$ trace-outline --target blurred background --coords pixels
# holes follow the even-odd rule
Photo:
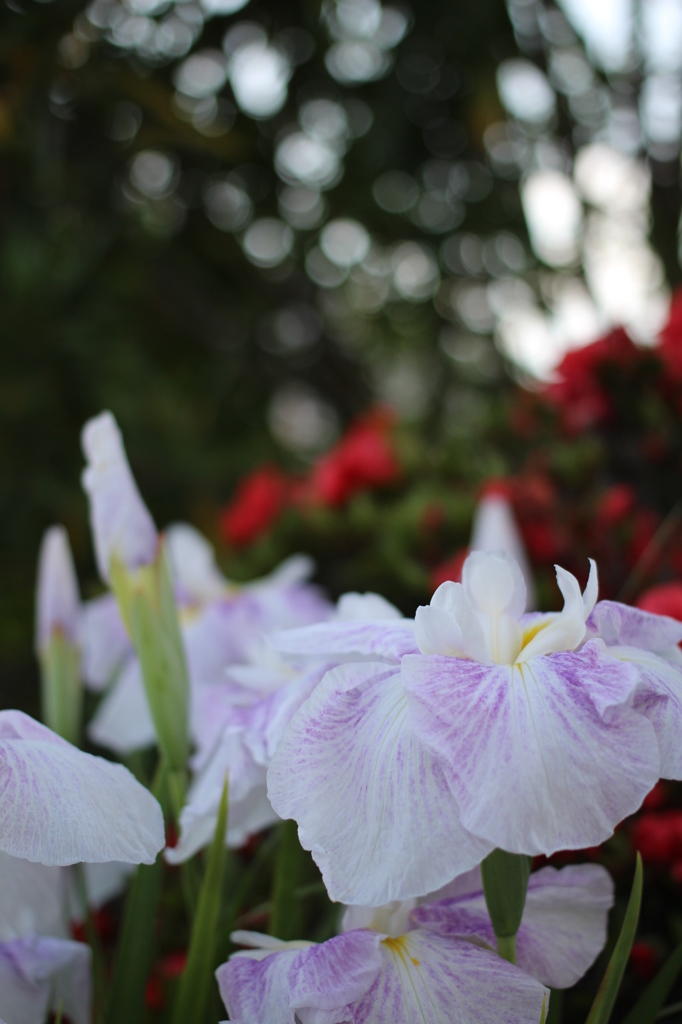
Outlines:
[[[455,575],[481,484],[500,477],[516,504],[539,582],[540,603],[551,606],[551,561],[560,554],[584,574],[584,555],[600,545],[605,595],[634,597],[652,566],[651,541],[677,526],[680,454],[678,397],[660,397],[669,367],[651,361],[679,279],[680,133],[682,118],[682,1],[674,0],[448,0],[131,0],[3,0],[0,42],[0,285],[3,332],[0,383],[0,653],[3,703],[34,707],[37,675],[32,658],[33,588],[39,537],[53,521],[67,525],[87,597],[98,592],[80,476],[79,431],[85,419],[108,407],[119,420],[136,477],[158,524],[189,518],[218,544],[224,565],[237,578],[265,571],[292,549],[312,549],[330,591],[375,586],[410,612],[440,579]],[[571,395],[544,406],[572,352],[623,324],[627,368],[615,382],[608,418]]]

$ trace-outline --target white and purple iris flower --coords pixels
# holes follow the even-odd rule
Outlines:
[[[125,767],[82,752],[33,719],[19,711],[1,711],[0,716],[0,850],[12,856],[48,865],[67,865],[79,862],[101,862],[152,863],[164,844],[163,816],[158,802]]]
[[[332,607],[308,581],[313,569],[311,560],[300,555],[287,560],[268,577],[243,586],[230,583],[219,571],[211,544],[189,524],[174,524],[165,531],[163,538],[175,591],[191,690],[190,726],[195,739],[200,742],[199,703],[203,688],[221,681],[228,666],[246,660],[260,643],[262,632],[317,622],[328,617]],[[110,593],[85,604],[83,616],[83,673],[87,687],[98,692],[108,689],[89,726],[88,735],[93,741],[121,756],[155,744],[156,734],[144,687],[140,664],[129,639],[115,597]]]
[[[229,846],[239,846],[252,834],[276,822],[278,818],[267,796],[267,771],[280,741],[294,714],[311,694],[334,662],[330,660],[285,660],[269,649],[261,636],[260,643],[254,643],[242,663],[228,666],[222,682],[203,688],[198,698],[195,728],[199,747],[191,762],[195,776],[180,820],[181,832],[179,844],[165,855],[172,864],[184,861],[210,842],[215,829],[224,780],[228,775],[230,787],[230,809],[227,842]],[[342,597],[332,615],[335,621],[400,619],[400,612],[378,594],[352,594]]]
[[[635,811],[660,776],[661,758],[655,724],[634,705],[645,679],[634,658],[626,659],[585,627],[598,595],[594,562],[584,596],[572,574],[556,568],[565,606],[560,613],[524,615],[526,591],[519,565],[504,553],[473,552],[464,564],[462,584],[444,583],[412,621],[323,623],[276,636],[272,642],[278,651],[319,658],[362,658],[330,671],[293,719],[278,748],[268,774],[268,795],[279,816],[297,820],[300,840],[317,861],[332,899],[373,906],[434,891],[480,862],[494,847],[531,855],[599,845],[623,818]],[[669,688],[682,687],[682,674],[666,661]]]
[[[56,1011],[61,1002],[64,1015],[76,1024],[89,1024],[91,1017],[91,955],[88,945],[70,940],[68,918],[65,912],[65,877],[62,869],[37,864],[0,853],[0,1015],[12,1024],[34,1024],[45,1019],[49,1011]]]
[[[605,943],[607,914],[613,899],[612,883],[605,870],[592,864],[557,871],[549,867],[531,876],[525,910],[518,936],[519,966],[512,966],[494,952],[494,936],[477,873],[473,871],[457,896],[416,907],[413,902],[369,910],[354,907],[344,916],[344,933],[320,945],[302,941],[286,943],[272,937],[246,932],[235,932],[232,941],[251,948],[238,952],[217,971],[221,995],[234,1024],[293,1024],[422,1024],[436,1024],[445,1019],[467,1024],[538,1024],[550,998],[546,986],[561,988],[574,984],[594,961]]]

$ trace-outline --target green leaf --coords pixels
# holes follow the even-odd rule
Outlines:
[[[638,852],[632,889],[619,937],[585,1024],[608,1024],[618,994],[637,928],[642,896],[642,882],[643,874],[641,857]]]
[[[214,980],[215,954],[224,880],[226,853],[225,841],[228,813],[228,781],[226,777],[223,789],[216,828],[209,853],[207,866],[200,893],[197,910],[192,929],[187,962],[180,984],[172,1015],[172,1024],[185,1024],[189,1021],[200,1023],[206,1016]]]
[[[300,883],[302,850],[299,842],[296,821],[286,820],[279,827],[279,844],[272,893],[272,907],[269,926],[270,934],[284,940],[300,938],[300,901],[295,893]]]
[[[670,955],[663,966],[641,996],[635,1005],[622,1022],[622,1024],[653,1024],[682,967],[682,942]]]
[[[162,873],[162,861],[159,855],[153,865],[139,865],[127,896],[122,927],[119,938],[106,1018],[107,1024],[140,1024],[144,1015],[144,990],[152,964],[158,905],[161,891]],[[164,805],[165,769],[162,763],[158,768],[152,792]]]

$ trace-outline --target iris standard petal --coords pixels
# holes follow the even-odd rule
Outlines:
[[[321,1018],[331,1024],[342,1024],[354,1020],[345,1011],[348,1006],[360,999],[370,987],[381,967],[380,936],[368,931],[354,931],[333,938],[322,944],[310,946],[306,949],[277,951],[261,959],[237,956],[218,968],[216,974],[222,999],[234,1024],[293,1024],[296,1017],[303,1021],[315,1020],[307,1011],[329,1011],[329,1015]]]
[[[462,584],[446,581],[435,592],[429,605],[418,607],[415,618],[415,635],[419,650],[424,654],[447,654],[468,657],[486,664],[490,659],[483,628],[473,609],[471,602]]]
[[[443,768],[458,805],[464,828],[506,850],[534,855],[597,845],[609,837],[620,820],[636,810],[659,777],[660,758],[653,726],[631,707],[638,678],[637,669],[611,657],[601,641],[590,641],[579,653],[565,652],[511,666],[489,665],[445,657],[406,657],[402,663],[402,677],[410,704],[409,718],[415,732]]]
[[[152,863],[164,843],[163,817],[159,804],[125,767],[82,752],[21,712],[0,711],[0,849],[13,856],[50,865],[65,865],[81,861],[98,862],[116,860],[134,863]]]
[[[543,1006],[548,1004],[549,993],[540,983],[492,952],[467,941],[449,938],[421,929],[411,931],[397,939],[385,939],[382,943],[383,967],[367,994],[353,1008],[352,1024],[443,1024],[448,1021],[462,1024],[539,1024]]]
[[[394,663],[407,653],[418,653],[419,649],[416,643],[413,620],[395,620],[328,622],[274,633],[268,636],[268,641],[273,649],[282,653],[337,660],[353,654]]]
[[[575,650],[582,642],[586,634],[585,621],[591,609],[586,606],[592,598],[591,594],[584,600],[577,579],[560,566],[555,566],[558,585],[564,598],[564,607],[560,613],[546,619],[544,624],[524,646],[517,660],[526,662],[533,658],[556,652]],[[591,561],[590,581],[596,599],[596,566]]]
[[[662,778],[682,780],[682,744],[680,740],[682,733],[682,665],[673,663],[649,651],[636,647],[608,647],[611,655],[635,667],[640,672],[640,680],[633,706],[651,722],[657,738],[661,757],[660,774]]]
[[[273,807],[281,817],[297,820],[301,845],[310,850],[321,871],[331,899],[374,906],[431,892],[481,861],[492,845],[467,833],[460,824],[458,810],[440,766],[413,733],[399,671],[378,664],[356,663],[331,670],[296,714],[277,749],[268,773],[268,791]]]

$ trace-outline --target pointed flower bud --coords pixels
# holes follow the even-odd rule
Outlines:
[[[474,514],[470,550],[486,552],[503,552],[519,564],[526,586],[526,611],[535,608],[535,594],[533,577],[524,544],[516,522],[510,501],[500,488],[491,488],[482,496]]]
[[[77,581],[67,535],[63,527],[55,526],[48,530],[43,539],[39,560],[36,602],[36,648],[40,663],[42,716],[47,725],[65,739],[76,744],[80,734],[83,695],[80,666],[81,609]]]
[[[111,412],[104,412],[86,423],[82,433],[82,445],[88,464],[82,476],[83,486],[89,497],[91,522],[99,571],[103,579],[110,580],[112,558],[116,557],[127,569],[134,570],[150,564],[156,559],[158,544],[157,532],[152,518],[140,494],[127,459],[120,431]]]

